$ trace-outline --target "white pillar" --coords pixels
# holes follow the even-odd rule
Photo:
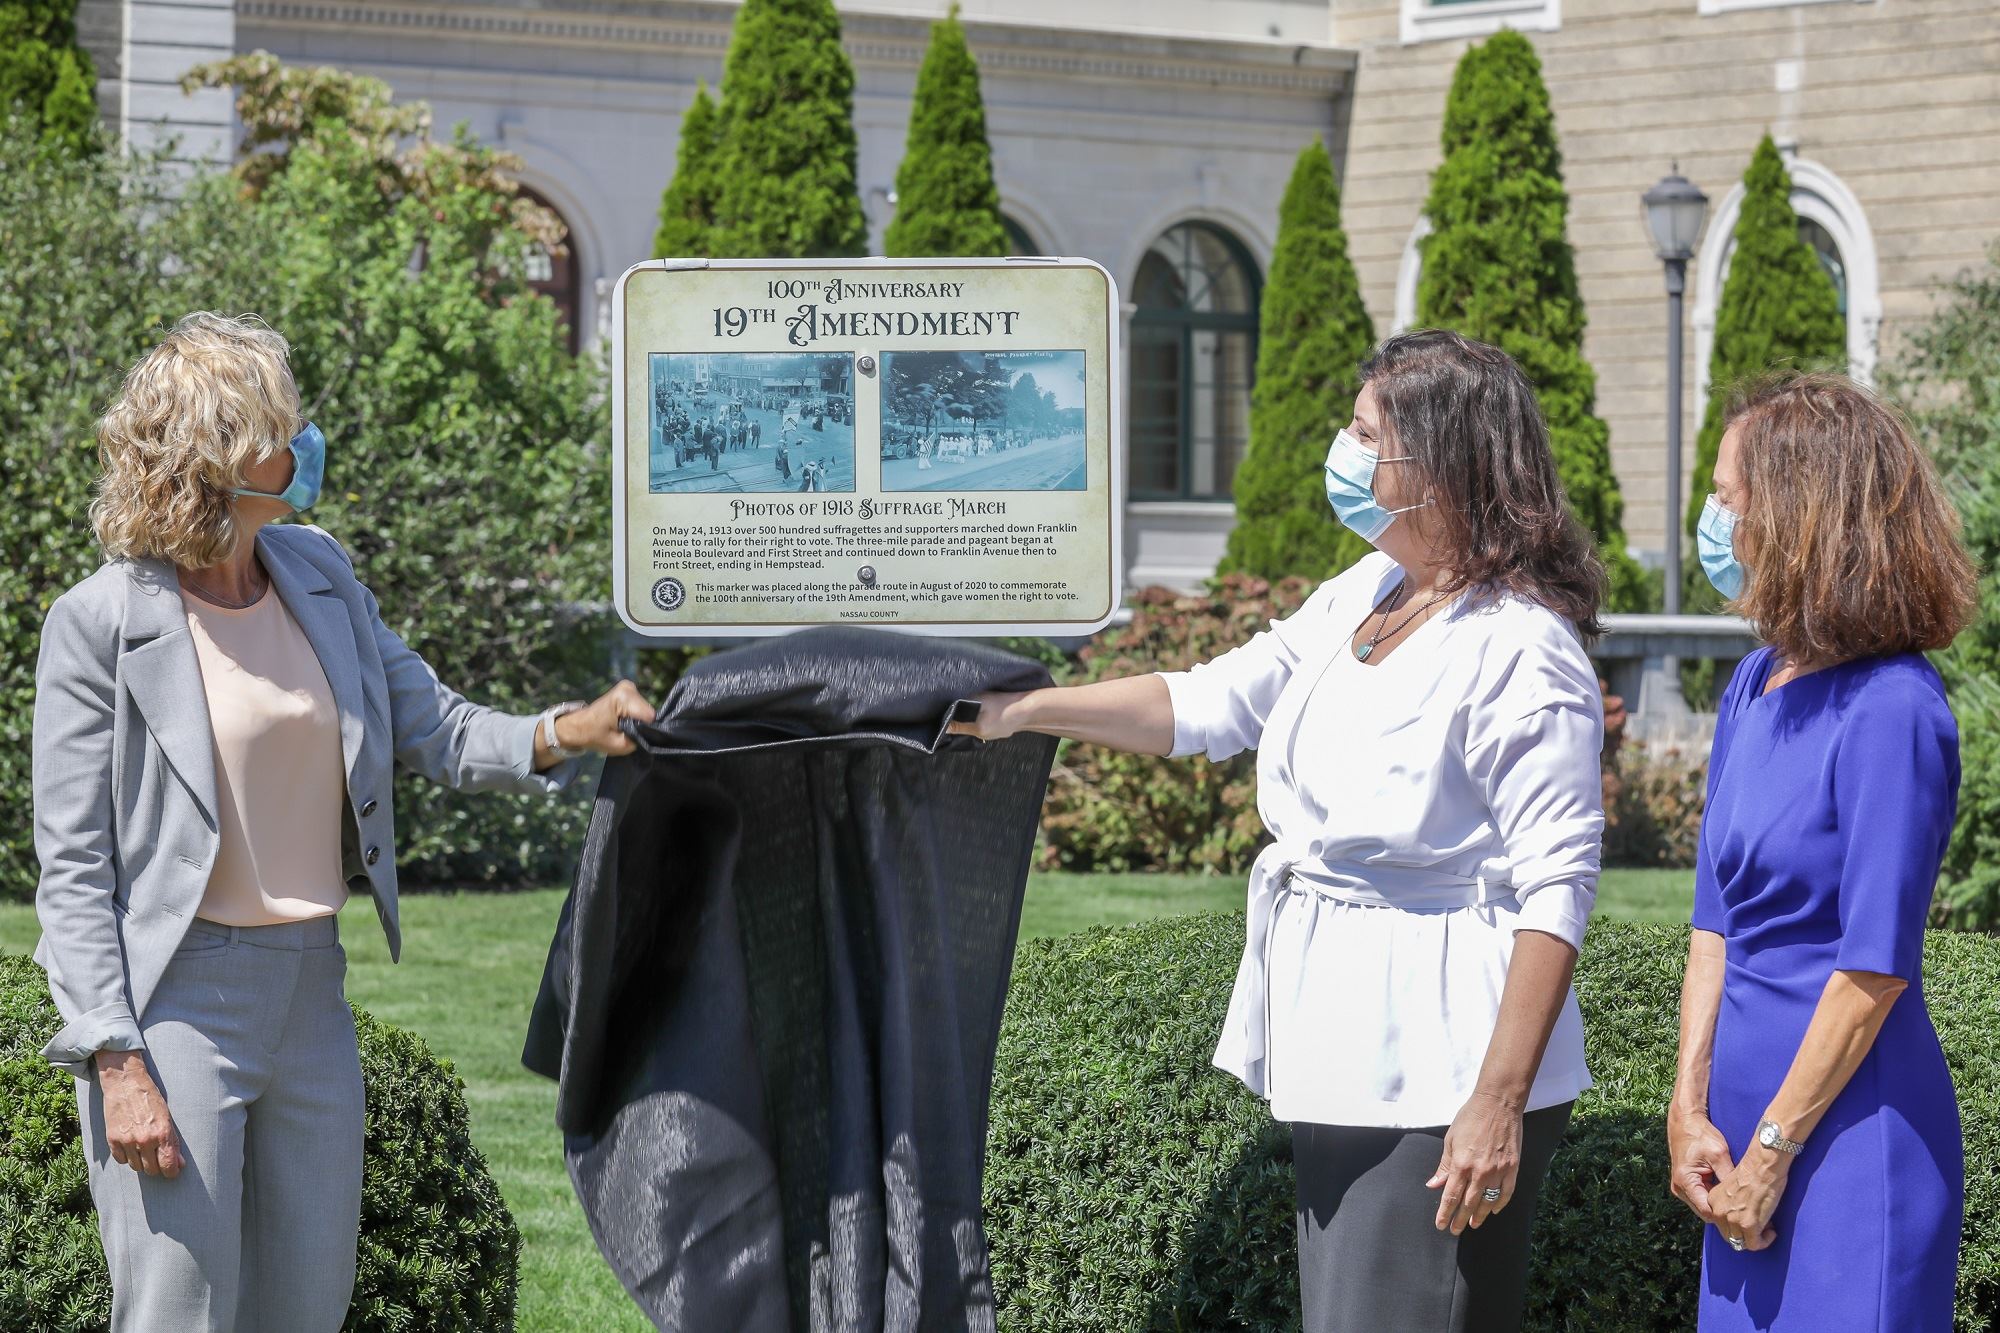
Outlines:
[[[192,164],[225,165],[234,158],[236,132],[232,92],[227,89],[200,89],[188,95],[179,88],[180,78],[195,65],[236,55],[234,0],[124,0],[118,108],[114,119],[117,132],[131,150],[147,152],[173,141],[173,160]]]

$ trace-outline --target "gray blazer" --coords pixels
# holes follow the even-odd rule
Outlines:
[[[34,834],[41,870],[35,903],[43,933],[36,952],[65,1025],[43,1052],[50,1061],[84,1077],[96,1050],[141,1048],[139,1020],[203,896],[219,843],[214,750],[203,684],[174,568],[161,560],[109,562],[58,598],[45,618],[38,662],[32,745]],[[371,892],[394,959],[400,954],[391,761],[458,789],[557,790],[575,775],[573,760],[540,775],[532,771],[537,718],[506,715],[470,702],[440,682],[429,666],[388,627],[338,541],[316,526],[288,525],[262,528],[256,547],[273,586],[317,653],[339,711],[347,796],[342,838],[344,875]]]

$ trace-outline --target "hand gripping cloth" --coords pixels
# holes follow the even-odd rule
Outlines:
[[[679,681],[655,723],[631,725],[638,752],[608,762],[529,1026],[524,1063],[559,1082],[557,1112],[570,1174],[600,1249],[637,1303],[659,1328],[694,1333],[908,1333],[995,1328],[980,1199],[991,1073],[1023,890],[1056,742],[1030,734],[991,744],[945,735],[945,724],[977,693],[1047,685],[1041,666],[985,647],[857,629],[827,627],[700,659]]]

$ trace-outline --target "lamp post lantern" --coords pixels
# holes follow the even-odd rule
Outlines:
[[[1702,230],[1708,198],[1698,187],[1678,174],[1676,162],[1672,172],[1642,195],[1644,215],[1656,255],[1663,261],[1668,300],[1667,479],[1666,491],[1665,612],[1678,615],[1681,603],[1681,471],[1683,324],[1682,310],[1687,262],[1693,255]]]

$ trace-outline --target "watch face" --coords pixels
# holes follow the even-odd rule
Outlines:
[[[1773,1146],[1779,1136],[1777,1128],[1773,1123],[1767,1122],[1760,1127],[1759,1134],[1759,1140],[1765,1147]]]

